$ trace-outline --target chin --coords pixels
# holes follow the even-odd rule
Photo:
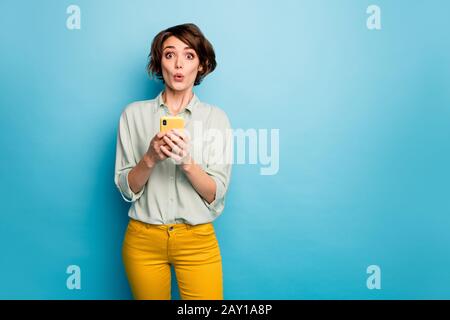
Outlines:
[[[170,88],[175,91],[184,91],[190,88],[192,86],[182,83],[178,83],[174,82],[176,83],[170,83]]]

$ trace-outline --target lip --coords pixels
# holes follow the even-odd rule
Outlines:
[[[175,73],[173,77],[176,82],[182,82],[184,79],[184,75],[180,73]]]

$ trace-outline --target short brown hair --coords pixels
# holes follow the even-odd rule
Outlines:
[[[202,67],[202,70],[198,72],[194,85],[199,85],[206,75],[212,72],[216,67],[215,53],[212,45],[206,38],[198,27],[192,23],[188,23],[171,27],[160,32],[156,35],[152,42],[149,57],[149,61],[147,67],[147,71],[150,76],[155,75],[164,82],[161,65],[163,44],[165,40],[171,36],[174,36],[187,44],[194,49],[198,56]]]

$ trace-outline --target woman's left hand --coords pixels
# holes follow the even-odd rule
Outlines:
[[[171,149],[170,151],[165,145],[160,146],[161,151],[166,155],[174,160],[176,164],[185,165],[190,164],[192,161],[190,152],[190,148],[189,139],[184,130],[172,129],[167,132],[163,138],[164,140]]]

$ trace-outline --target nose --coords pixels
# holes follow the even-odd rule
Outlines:
[[[175,62],[175,68],[177,69],[182,68],[183,64],[182,66],[182,59],[179,57],[178,56]]]

